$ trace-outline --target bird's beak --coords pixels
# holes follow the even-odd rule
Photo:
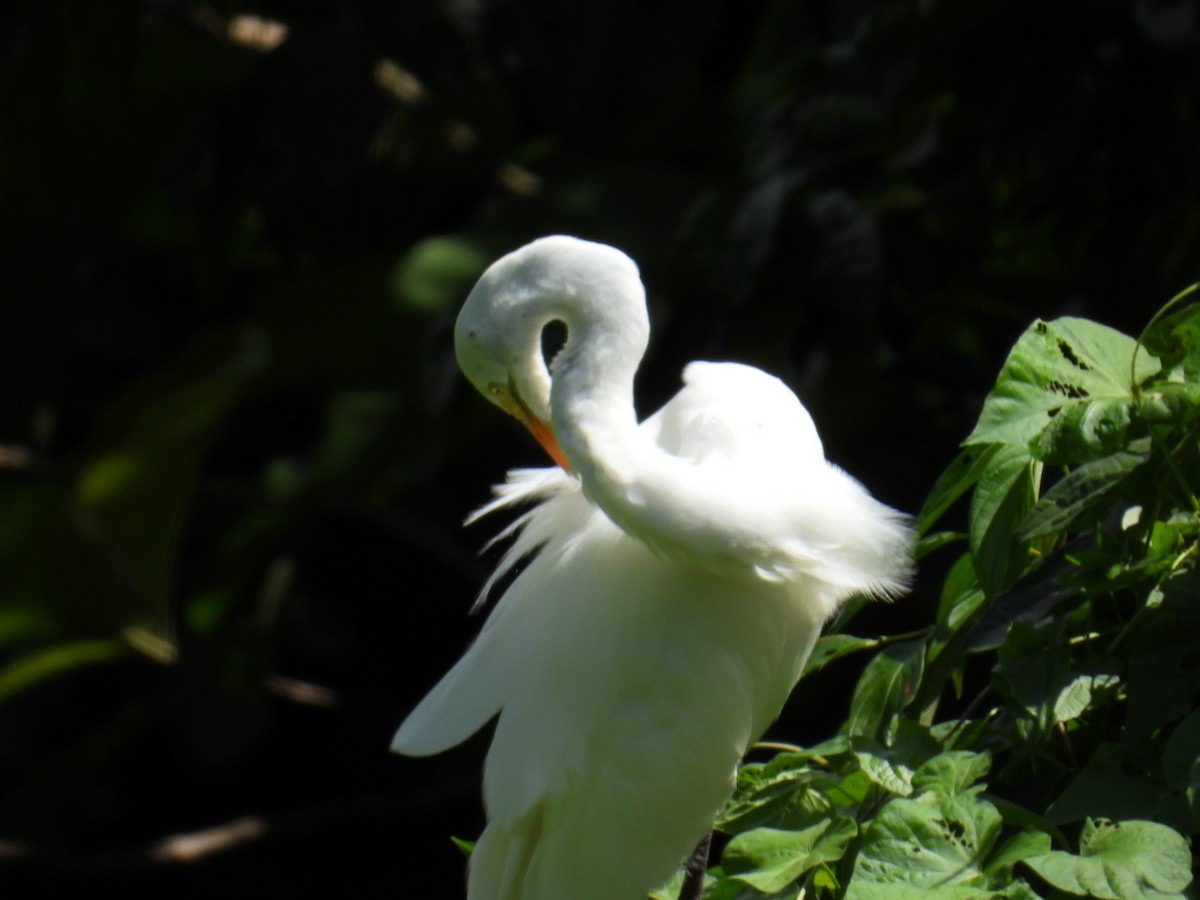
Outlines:
[[[552,427],[533,413],[523,399],[514,384],[510,381],[507,397],[512,405],[505,404],[507,410],[524,425],[556,464],[570,474],[571,469],[568,461],[559,446]]]

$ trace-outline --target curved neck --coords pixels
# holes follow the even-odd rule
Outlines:
[[[617,521],[625,517],[609,506],[621,500],[603,487],[610,482],[627,482],[640,462],[656,448],[639,432],[633,392],[634,378],[649,339],[643,297],[639,283],[636,296],[630,296],[628,284],[623,291],[603,291],[594,286],[587,296],[576,295],[571,303],[564,304],[558,317],[566,323],[568,340],[552,364],[551,420],[559,445],[590,496]]]

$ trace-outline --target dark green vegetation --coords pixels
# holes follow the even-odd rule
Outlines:
[[[1094,889],[1088,871],[1118,872],[1131,847],[1153,847],[1157,881],[1095,897],[1178,894],[1179,834],[1190,834],[1196,747],[1195,341],[1186,318],[1161,319],[1133,362],[1131,336],[1200,272],[1200,38],[1193,2],[672,2],[560,3],[330,0],[293,3],[13,0],[0,7],[0,765],[0,878],[9,892],[152,891],[199,897],[280,894],[453,897],[462,859],[446,836],[476,831],[479,742],[437,761],[403,761],[385,753],[391,731],[478,627],[464,615],[489,563],[474,556],[487,534],[457,524],[508,466],[539,462],[534,444],[475,395],[455,371],[449,333],[455,306],[487,261],[537,235],[562,231],[617,244],[641,263],[656,332],[639,390],[643,411],[668,398],[687,359],[739,359],[781,375],[811,407],[832,457],[894,506],[924,511],[922,575],[911,598],[860,610],[843,634],[906,636],[879,644],[837,637],[770,737],[806,749],[750,769],[727,821],[726,892],[868,885],[893,873],[900,845],[920,852],[901,872],[922,889],[949,874],[954,898],[1020,880],[1040,895]],[[288,24],[286,38],[252,26],[250,13]],[[210,829],[211,844],[161,842]]]
[[[1193,877],[1189,837],[1200,828],[1200,646],[1200,305],[1194,305],[1148,328],[1141,342],[1081,318],[1036,322],[1014,346],[962,452],[934,487],[918,518],[921,554],[961,548],[944,580],[934,624],[918,634],[878,641],[834,633],[821,639],[809,672],[847,653],[873,648],[837,736],[809,749],[792,748],[766,763],[748,765],[720,827],[735,835],[723,854],[723,878],[711,897],[796,896],[802,883],[810,896],[978,898],[1182,898]],[[970,492],[967,532],[933,531],[951,503]]]

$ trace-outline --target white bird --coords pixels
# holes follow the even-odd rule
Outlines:
[[[775,718],[798,679],[823,623],[851,594],[896,595],[910,573],[908,519],[872,498],[859,483],[826,461],[814,424],[796,396],[779,380],[747,365],[693,362],[684,371],[685,386],[660,411],[639,425],[633,405],[633,381],[650,335],[644,292],[635,263],[616,248],[559,235],[535,241],[493,263],[472,290],[457,320],[455,340],[460,368],[484,395],[526,424],[561,467],[512,471],[494,501],[471,516],[537,502],[496,539],[515,537],[480,598],[505,574],[518,572],[466,654],[411,713],[395,735],[393,750],[410,755],[436,754],[461,742],[499,715],[484,769],[483,790],[488,822],[469,862],[468,900],[637,900],[667,880],[708,830],[732,790],[739,759]],[[542,331],[552,321],[566,324],[567,341],[548,368],[542,354]]]

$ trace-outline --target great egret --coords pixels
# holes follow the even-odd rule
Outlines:
[[[494,500],[472,516],[537,502],[498,537],[514,539],[480,598],[506,573],[518,572],[468,651],[403,722],[392,749],[411,756],[437,753],[458,744],[499,714],[485,766],[483,788],[488,823],[469,862],[468,900],[635,900],[667,880],[707,831],[731,790],[740,757],[779,713],[826,619],[852,594],[892,595],[901,592],[908,570],[910,532],[903,516],[873,499],[857,482],[826,461],[813,421],[794,394],[777,379],[745,365],[693,362],[684,371],[685,386],[659,412],[638,425],[631,388],[650,335],[644,292],[635,263],[616,248],[563,236],[542,238],[497,260],[480,278],[458,317],[454,342],[462,371],[485,396],[526,424],[561,467],[512,471]],[[567,341],[548,368],[542,354],[542,331],[556,320],[566,325]]]

